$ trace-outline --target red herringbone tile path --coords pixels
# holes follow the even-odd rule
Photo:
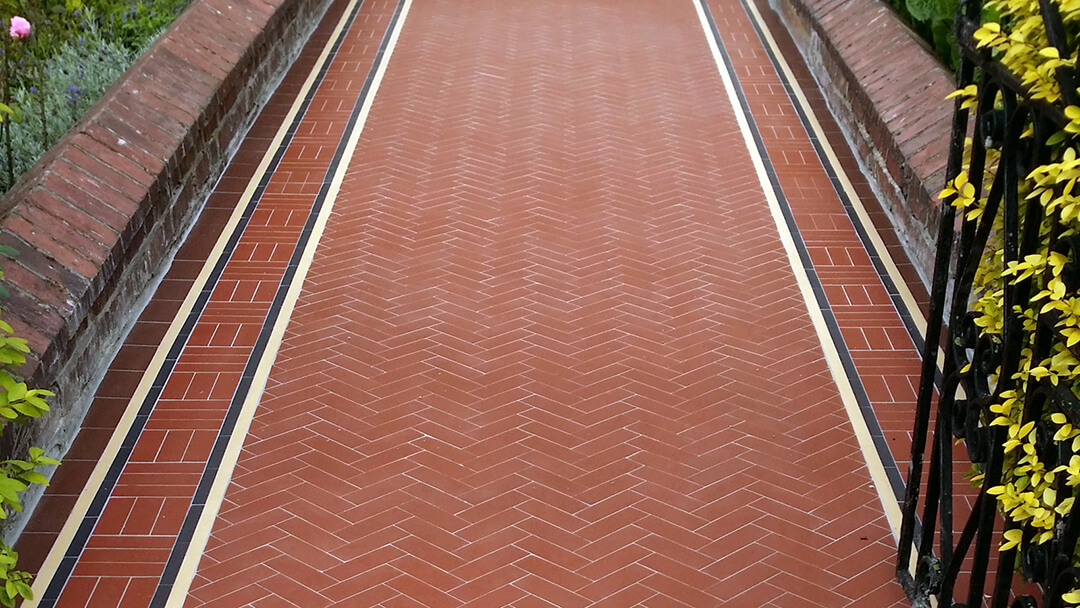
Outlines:
[[[253,212],[175,363],[117,480],[81,548],[52,550],[71,564],[40,605],[77,606],[295,607],[874,606],[907,605],[893,575],[894,539],[823,347],[763,186],[694,0],[532,0],[371,0],[359,4]],[[901,460],[917,358],[901,322],[739,0],[706,2],[764,145],[871,403],[883,407],[882,430]],[[352,100],[366,93],[357,109],[355,152],[348,145]],[[260,401],[257,364],[271,362]],[[294,282],[301,291],[294,307],[283,296]],[[314,219],[326,203],[326,229]],[[319,44],[335,37],[324,25]]]

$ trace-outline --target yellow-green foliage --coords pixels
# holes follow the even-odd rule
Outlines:
[[[11,326],[0,318],[0,433],[10,423],[22,424],[33,418],[40,417],[50,409],[44,399],[54,394],[46,390],[29,388],[13,371],[26,361],[25,354],[29,352],[26,340],[15,336]],[[40,448],[30,448],[28,460],[14,459],[0,461],[0,519],[5,519],[10,512],[23,510],[19,495],[33,484],[48,485],[47,479],[36,468],[59,464],[57,460],[47,457]],[[16,569],[18,554],[9,546],[0,541],[0,606],[12,607],[22,598],[33,598],[30,586],[31,574]],[[15,254],[10,248],[0,246],[0,256],[10,256]],[[6,294],[0,286],[0,296]],[[0,280],[4,273],[0,268]]]
[[[1070,261],[1068,255],[1051,250],[1050,238],[1080,234],[1080,113],[1080,107],[1064,105],[1056,76],[1059,68],[1076,68],[1077,35],[1080,30],[1080,0],[1053,0],[1062,18],[1072,55],[1063,57],[1048,41],[1038,0],[991,0],[982,14],[994,16],[974,32],[975,42],[1021,80],[1031,98],[1059,106],[1068,121],[1062,132],[1052,137],[1052,159],[1021,178],[1019,217],[1024,218],[1027,205],[1041,205],[1044,219],[1039,226],[1041,248],[1019,260],[1004,264],[1001,211],[996,214],[991,238],[976,275],[971,301],[975,322],[982,333],[1000,341],[1004,323],[1006,284],[1018,285],[1030,280],[1031,292],[1020,294],[1018,300],[1025,303],[1010,311],[1022,317],[1026,345],[1022,350],[1019,368],[1009,384],[1013,389],[1001,391],[990,409],[994,416],[988,424],[1008,429],[1002,482],[987,490],[1011,524],[1004,535],[1001,551],[1018,546],[1026,536],[1041,544],[1053,538],[1057,521],[1073,510],[1075,488],[1080,485],[1080,429],[1073,426],[1062,413],[1046,413],[1043,428],[1055,434],[1051,438],[1073,454],[1068,462],[1050,469],[1039,458],[1035,439],[1040,425],[1024,416],[1029,379],[1064,387],[1080,397],[1080,363],[1072,348],[1080,343],[1080,294],[1068,289],[1063,276]],[[997,166],[996,151],[987,149],[985,180],[979,198],[965,168],[941,193],[970,220],[980,218],[986,210],[986,197]],[[1034,352],[1036,320],[1041,315],[1053,315],[1058,336],[1047,357],[1036,360]],[[953,93],[964,110],[976,107],[980,91],[971,84]],[[1080,605],[1080,591],[1074,589],[1063,596],[1068,605]],[[1035,131],[1027,124],[1023,137],[1031,137]]]

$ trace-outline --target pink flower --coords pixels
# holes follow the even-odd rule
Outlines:
[[[23,39],[29,37],[32,29],[30,22],[26,19],[20,16],[13,16],[10,20],[10,29],[9,33],[12,38]]]

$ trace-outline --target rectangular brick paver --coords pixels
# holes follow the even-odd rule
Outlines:
[[[719,73],[693,1],[413,0],[317,250],[185,603],[188,608],[246,606],[897,606],[907,603],[891,576],[895,544]],[[364,2],[181,356],[58,606],[134,605],[150,598],[225,415],[311,207],[397,2]],[[710,1],[815,266],[874,403],[911,406],[905,387],[915,352],[843,209],[737,0]]]

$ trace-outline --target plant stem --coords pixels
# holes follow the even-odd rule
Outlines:
[[[8,175],[7,188],[12,188],[14,180],[13,152],[11,142],[10,127],[12,116],[9,115],[4,117],[3,128],[4,143],[6,151],[7,171]],[[10,88],[10,81],[11,77],[10,62],[11,46],[10,37],[5,37],[4,52],[4,63],[3,96],[4,103],[10,107],[11,103]]]
[[[42,149],[47,150],[50,146],[46,109],[45,106],[45,95],[43,71],[41,67],[42,60],[35,56],[35,79],[37,83],[38,102],[42,123]]]

